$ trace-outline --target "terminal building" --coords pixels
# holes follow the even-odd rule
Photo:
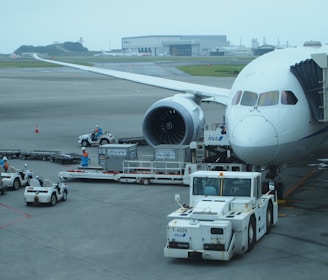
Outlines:
[[[227,41],[226,35],[155,35],[149,36],[126,37],[122,38],[122,51],[126,53],[135,53],[140,55],[161,56],[169,55],[172,56],[205,56],[224,55],[223,49],[229,46],[231,42]]]

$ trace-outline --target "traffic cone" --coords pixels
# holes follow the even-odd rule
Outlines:
[[[35,126],[35,133],[39,133],[39,129],[37,123]]]

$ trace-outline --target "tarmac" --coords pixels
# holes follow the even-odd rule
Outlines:
[[[31,279],[35,280],[70,279],[123,279],[127,280],[140,279],[215,279],[273,279],[322,280],[328,277],[328,199],[327,175],[324,170],[316,171],[303,180],[313,167],[288,168],[285,175],[289,186],[294,188],[279,210],[279,220],[270,233],[258,242],[253,251],[228,262],[214,261],[192,261],[164,258],[163,251],[166,241],[167,215],[179,207],[174,201],[174,195],[179,192],[182,203],[188,203],[188,188],[184,186],[122,184],[108,181],[68,180],[69,195],[67,202],[60,202],[54,207],[43,206],[26,207],[23,198],[24,188],[0,196],[0,262],[1,280]],[[78,135],[86,133],[98,124],[104,129],[109,129],[116,138],[140,136],[143,114],[151,104],[161,98],[173,95],[173,92],[67,68],[42,68],[38,69],[0,69],[1,98],[0,105],[1,148],[32,150],[58,150],[64,153],[81,153],[81,148],[77,143]],[[173,66],[153,63],[131,63],[118,65],[106,64],[101,66],[120,70],[135,71],[192,82],[228,87],[232,84],[233,78],[192,77],[176,71]],[[21,169],[26,162],[36,175],[58,181],[58,172],[77,166],[54,163],[48,161],[11,159],[9,163]],[[216,106],[204,104],[207,118],[213,121],[221,121],[223,112]],[[91,164],[97,165],[97,148],[90,148]],[[149,147],[140,147],[140,153],[151,153]],[[35,132],[36,125],[39,131]]]

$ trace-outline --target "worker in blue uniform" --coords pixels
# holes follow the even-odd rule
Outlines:
[[[84,167],[88,167],[89,162],[89,158],[88,153],[85,148],[86,147],[82,147],[82,151],[81,162],[81,166]]]
[[[96,125],[96,127],[94,131],[95,139],[96,141],[103,133],[101,126],[100,128],[99,125]]]

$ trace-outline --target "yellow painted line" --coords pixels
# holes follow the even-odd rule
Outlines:
[[[317,171],[317,168],[314,169],[309,172],[303,177],[295,184],[290,188],[286,191],[285,198],[286,198],[290,195],[300,186],[309,178]]]
[[[294,207],[292,206],[281,206],[280,209],[294,209]]]
[[[287,201],[284,199],[280,200],[278,200],[278,205],[286,205]]]

